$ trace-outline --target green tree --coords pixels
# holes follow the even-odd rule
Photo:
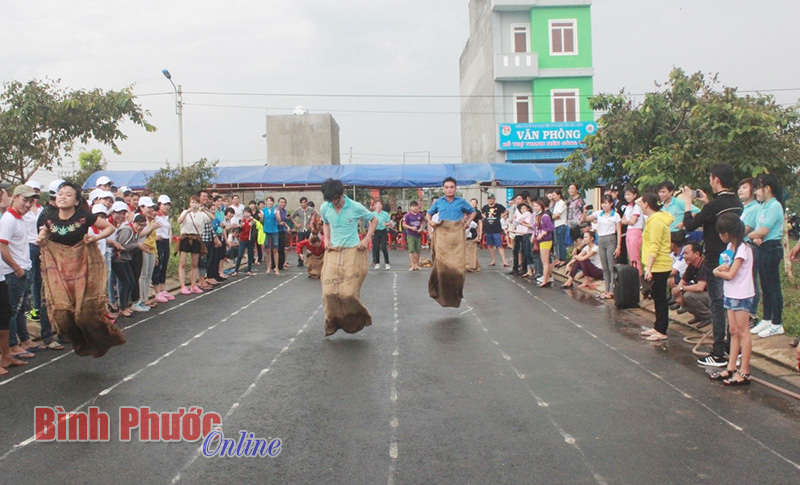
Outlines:
[[[88,90],[67,90],[59,86],[59,80],[30,80],[25,84],[15,81],[4,84],[4,90],[0,95],[0,175],[12,183],[24,183],[38,169],[50,170],[61,165],[64,156],[71,154],[76,143],[85,144],[93,140],[108,146],[116,153],[121,153],[116,142],[128,138],[119,127],[126,119],[152,133],[156,128],[145,120],[148,115],[135,101],[131,86],[118,91]]]
[[[87,152],[81,152],[78,156],[78,169],[71,173],[66,174],[65,178],[83,187],[84,182],[94,173],[99,171],[103,171],[107,169],[107,162],[104,158],[101,150],[97,149],[93,149]]]
[[[169,165],[159,170],[151,177],[147,179],[147,186],[157,194],[165,194],[170,196],[175,215],[183,210],[189,207],[189,198],[202,189],[208,188],[215,175],[215,168],[218,162],[209,162],[204,158],[193,164],[173,167]]]
[[[585,149],[574,152],[567,160],[569,164],[557,170],[561,183],[575,182],[584,187],[594,187],[599,180],[612,181],[628,178],[643,189],[667,179],[671,180],[678,186],[686,184],[699,188],[707,187],[710,168],[714,163],[727,162],[734,166],[739,177],[754,176],[767,172],[776,174],[785,186],[797,186],[800,163],[800,116],[796,106],[784,107],[776,103],[772,96],[757,95],[739,96],[735,88],[718,86],[716,76],[708,80],[699,72],[689,76],[678,67],[670,73],[669,81],[646,95],[641,103],[634,103],[623,90],[618,94],[600,94],[590,99],[591,108],[605,113],[599,118],[597,135],[587,137]]]

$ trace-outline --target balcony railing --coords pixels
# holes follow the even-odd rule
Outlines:
[[[538,76],[539,72],[538,63],[538,54],[533,52],[521,53],[496,54],[494,60],[494,77],[496,81],[528,81],[533,79]]]

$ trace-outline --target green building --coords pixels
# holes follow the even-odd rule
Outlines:
[[[583,137],[597,129],[587,100],[593,95],[591,0],[471,0],[469,4],[470,14],[470,37],[462,53],[460,63],[462,159],[466,162],[488,162],[539,163],[544,171],[550,171],[581,144]]]

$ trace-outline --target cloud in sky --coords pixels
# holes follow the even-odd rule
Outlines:
[[[173,88],[160,72],[167,67],[185,92],[184,132],[186,160],[219,159],[226,164],[256,164],[265,158],[265,113],[288,114],[295,105],[304,105],[312,112],[330,111],[340,125],[342,152],[353,148],[355,163],[400,162],[403,152],[429,150],[435,162],[458,162],[460,153],[459,88],[458,60],[469,33],[468,0],[453,0],[389,2],[374,0],[169,1],[142,0],[135,2],[30,0],[4,3],[0,32],[2,81],[48,77],[61,79],[64,87],[117,89],[134,83],[136,94],[167,93]],[[642,92],[652,89],[654,80],[664,80],[672,66],[682,66],[688,71],[719,72],[722,82],[748,89],[799,88],[798,46],[793,34],[800,7],[795,0],[756,2],[723,0],[651,2],[636,0],[597,0],[593,6],[595,90]],[[113,169],[156,168],[166,160],[177,162],[177,120],[171,95],[163,94],[138,98],[159,130],[151,135],[133,126],[125,127],[131,138],[120,144],[123,154],[116,156],[104,149]],[[200,92],[235,93],[411,94],[452,96],[440,98],[384,98],[229,96],[191,94]],[[800,91],[775,93],[783,103],[796,102]]]

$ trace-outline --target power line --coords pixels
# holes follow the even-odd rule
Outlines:
[[[439,98],[447,99],[470,98],[512,98],[517,95],[467,95],[445,94],[400,94],[392,93],[370,94],[336,93],[268,93],[246,92],[196,91],[183,91],[184,95],[190,94],[194,95],[233,96],[247,97],[248,96],[271,97],[319,97],[342,98],[399,98],[403,99],[416,98],[424,99]],[[736,93],[757,93],[780,92],[800,91],[800,87],[793,87],[791,88],[779,88],[759,89],[737,90]],[[173,95],[173,92],[161,92],[157,93],[149,93],[137,95],[138,96]],[[626,96],[644,96],[652,93],[623,93],[620,93]],[[532,95],[535,97],[545,97],[550,98],[550,94],[544,94],[540,95]]]

